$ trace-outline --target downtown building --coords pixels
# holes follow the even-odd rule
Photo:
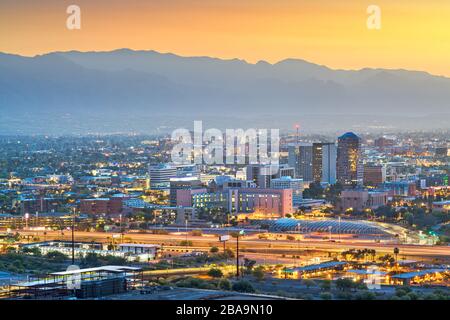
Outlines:
[[[340,212],[344,212],[347,210],[351,210],[355,212],[361,212],[367,209],[375,210],[376,209],[387,204],[388,197],[388,193],[383,191],[369,191],[365,189],[358,190],[357,188],[352,190],[343,190],[340,196],[338,203],[337,208]]]
[[[312,165],[313,181],[325,184],[336,184],[336,171],[337,149],[335,143],[313,143],[313,154]]]
[[[200,179],[200,172],[196,165],[175,165],[167,163],[157,165],[149,167],[150,187],[153,190],[166,190],[170,188],[170,183],[171,179],[177,178],[188,177],[194,177]]]
[[[108,198],[97,198],[81,199],[79,203],[79,207],[80,213],[94,215],[118,215],[122,213],[124,206],[124,201],[129,200],[132,198],[131,196],[119,194],[120,195],[114,195]]]
[[[180,178],[174,178],[170,179],[170,187],[169,202],[170,206],[175,207],[181,206],[186,207],[192,207],[192,195],[195,193],[199,193],[206,192],[207,190],[201,180],[195,177],[182,177]]]
[[[337,157],[336,169],[337,175],[337,181],[343,185],[362,185],[363,181],[363,172],[362,153],[361,140],[358,136],[351,132],[348,132],[338,138]]]
[[[313,144],[307,143],[299,143],[292,145],[288,146],[288,166],[295,168],[295,178],[299,179],[303,179],[303,181],[308,182],[313,181]]]
[[[257,187],[262,188],[270,188],[272,180],[278,178],[286,176],[294,178],[295,173],[295,168],[284,164],[269,164],[265,165],[259,164],[251,164],[246,167],[246,181],[253,181]]]
[[[170,184],[170,179],[177,177],[177,168],[169,164],[161,164],[154,166],[150,166],[149,170],[150,184],[150,188],[153,190],[158,190],[165,189],[169,188]]]
[[[363,177],[363,181],[365,186],[370,186],[377,187],[383,184],[386,180],[386,169],[387,168],[382,165],[365,164],[364,167]]]
[[[273,216],[282,217],[293,212],[292,189],[280,189],[242,188],[232,188],[217,192],[196,192],[192,193],[192,206],[197,209],[223,208],[228,212],[233,215],[255,213],[265,214]]]
[[[300,206],[301,203],[303,198],[304,184],[302,179],[296,179],[289,176],[282,176],[282,177],[274,179],[272,179],[271,184],[271,188],[274,189],[290,189],[292,190],[292,194],[293,206]]]

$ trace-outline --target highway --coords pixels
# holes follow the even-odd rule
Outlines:
[[[379,253],[388,253],[392,254],[395,247],[399,248],[401,256],[445,257],[450,259],[450,246],[411,245],[399,244],[387,244],[355,239],[355,240],[346,239],[340,242],[332,242],[325,240],[310,239],[297,241],[295,240],[276,240],[258,239],[253,236],[241,237],[239,240],[239,246],[243,251],[267,253],[291,254],[302,250],[315,250],[333,252],[339,252],[350,249],[374,249]],[[209,235],[197,236],[174,234],[163,235],[140,233],[125,233],[124,238],[125,242],[161,244],[166,249],[173,247],[177,249],[187,248],[190,250],[194,249],[207,250],[212,246],[216,246],[222,248],[223,244],[219,242],[217,237]],[[113,239],[113,233],[97,232],[87,232],[75,231],[75,237],[76,241],[89,241],[104,242],[119,241],[120,239]],[[40,241],[47,240],[71,240],[71,232],[66,230],[62,236],[60,231],[47,231],[45,236],[42,231],[30,231],[18,230],[19,234],[39,236]],[[227,248],[234,249],[236,244],[235,238],[227,242]],[[187,240],[192,242],[192,246],[186,247],[180,246],[180,241]]]

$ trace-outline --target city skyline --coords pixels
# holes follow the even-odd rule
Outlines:
[[[133,307],[114,308],[124,301],[138,300],[145,310],[205,318],[242,315],[275,316],[282,311],[303,310],[308,301],[337,300],[333,308],[323,308],[335,316],[355,300],[450,300],[450,45],[450,0],[340,0],[168,0],[0,0],[0,228],[0,300],[40,300],[62,306],[63,300],[100,301],[110,300],[115,306],[96,308],[102,312],[119,309],[129,314]],[[391,304],[402,312],[422,304],[413,302],[406,308]]]

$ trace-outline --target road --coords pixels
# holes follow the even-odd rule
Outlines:
[[[239,241],[239,246],[243,251],[267,253],[294,253],[301,250],[315,250],[333,252],[339,252],[350,249],[364,249],[362,248],[374,249],[379,253],[388,253],[392,254],[395,247],[398,247],[402,256],[445,257],[450,258],[450,246],[444,246],[415,245],[395,244],[387,244],[372,242],[365,240],[344,240],[340,242],[332,242],[325,240],[310,239],[297,241],[295,240],[272,240],[241,237]],[[131,239],[131,242],[161,244],[164,248],[173,247],[181,250],[184,248],[191,250],[193,249],[206,250],[213,246],[222,247],[222,245],[215,236],[190,236],[175,234],[163,235],[139,233],[128,233],[124,235],[124,240]],[[75,231],[75,239],[78,241],[110,242],[113,238],[113,233],[97,232],[87,232]],[[72,238],[70,231],[66,231],[62,236],[60,231],[46,231],[45,237],[42,231],[27,231],[19,230],[18,232],[24,235],[33,235],[38,236],[41,240],[64,240],[68,241]],[[187,240],[192,242],[192,246],[188,247],[181,247],[179,242]],[[227,244],[228,248],[234,249],[236,244],[236,240],[232,239]],[[116,241],[121,239],[113,239]]]

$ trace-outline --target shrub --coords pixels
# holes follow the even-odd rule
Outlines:
[[[223,290],[231,290],[231,286],[232,288],[230,281],[227,279],[221,279],[218,284],[218,287]]]
[[[331,280],[324,280],[323,282],[322,280],[321,287],[323,290],[327,290],[327,291],[331,290]]]
[[[376,295],[372,292],[366,291],[365,291],[358,293],[355,297],[355,299],[360,300],[372,300],[376,299]]]
[[[258,281],[260,281],[264,280],[265,275],[264,270],[265,269],[261,266],[260,266],[256,268],[252,271],[253,275],[256,279]]]
[[[216,278],[220,278],[223,277],[223,272],[219,269],[215,268],[211,268],[208,272],[207,274],[212,277]]]
[[[179,245],[182,246],[191,246],[193,245],[192,241],[188,240],[182,240]]]
[[[192,230],[191,233],[192,236],[202,236],[202,231],[200,230]]]
[[[249,293],[255,292],[255,290],[251,283],[247,281],[243,280],[236,282],[232,285],[232,290],[240,292],[251,292]]]
[[[68,258],[68,256],[60,252],[56,251],[49,251],[45,256],[48,260],[52,260],[51,261],[60,263],[65,262]]]
[[[301,282],[308,288],[315,286],[316,284],[313,280],[309,279],[306,279]]]
[[[329,293],[321,293],[320,296],[322,300],[330,300],[332,299],[332,295]]]

